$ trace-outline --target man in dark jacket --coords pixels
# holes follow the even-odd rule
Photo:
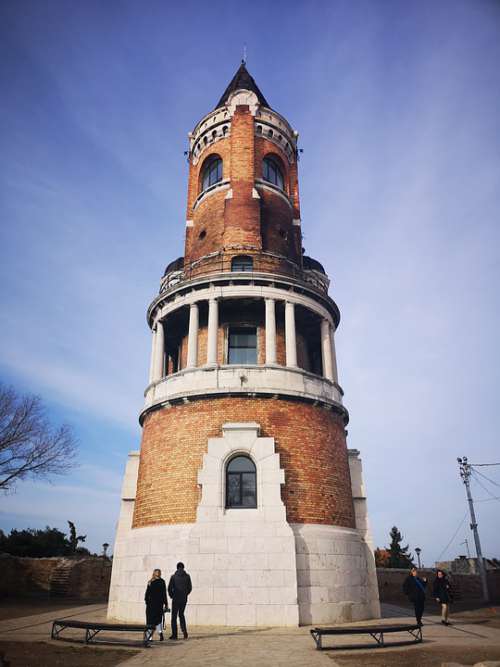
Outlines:
[[[427,578],[419,578],[417,568],[413,567],[403,584],[403,590],[413,604],[414,605],[416,621],[420,627],[422,624],[422,619],[425,603],[425,591],[427,584]]]
[[[183,562],[179,562],[175,573],[171,576],[168,587],[168,593],[172,600],[171,623],[172,632],[170,639],[177,640],[177,615],[179,615],[180,626],[183,633],[184,639],[188,638],[186,623],[184,613],[188,596],[192,590],[191,580],[189,574],[185,572],[184,566]]]

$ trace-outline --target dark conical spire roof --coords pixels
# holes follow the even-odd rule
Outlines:
[[[266,100],[252,77],[246,68],[245,60],[241,64],[233,78],[227,87],[215,108],[218,108],[225,105],[231,93],[239,89],[249,90],[255,93],[260,103],[264,106],[270,108],[269,104]]]

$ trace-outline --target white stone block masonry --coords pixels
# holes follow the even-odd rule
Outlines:
[[[160,568],[167,580],[180,559],[184,562],[194,582],[187,613],[190,624],[244,626],[296,626],[300,624],[354,621],[379,616],[379,609],[373,555],[365,539],[366,531],[318,525],[287,524],[286,509],[281,500],[280,489],[285,480],[273,438],[259,438],[259,425],[255,423],[224,424],[222,438],[210,438],[198,480],[203,490],[195,524],[163,525],[131,529],[138,470],[138,451],[129,455],[122,491],[122,503],[115,544],[108,616],[121,621],[143,622],[145,614],[144,593],[153,569]],[[225,509],[224,487],[225,467],[228,459],[238,453],[249,455],[255,463],[257,472],[257,509]],[[354,468],[360,479],[361,469]]]

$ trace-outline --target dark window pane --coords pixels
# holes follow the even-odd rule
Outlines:
[[[244,330],[237,333],[230,333],[230,346],[236,348],[240,348],[255,347],[256,343],[256,333],[251,330]]]
[[[222,160],[218,158],[211,161],[204,169],[202,181],[202,191],[222,180]]]
[[[253,261],[251,257],[243,256],[239,256],[232,259],[231,268],[232,271],[253,271]]]
[[[231,507],[248,508],[257,506],[256,479],[256,472],[255,465],[249,457],[241,455],[235,457],[228,463],[226,471],[226,507]]]
[[[239,473],[233,474],[228,473],[227,478],[227,506],[240,505],[241,503],[241,479]]]
[[[251,473],[241,473],[242,481],[242,505],[246,507],[256,507],[256,476],[253,472]]]
[[[228,361],[229,364],[257,364],[257,347],[256,328],[247,328],[233,328],[229,330]]]
[[[246,456],[238,456],[230,460],[228,467],[228,472],[248,472],[255,473],[255,466],[252,460]]]
[[[229,349],[228,362],[229,364],[238,365],[255,365],[257,362],[257,354],[256,349],[239,348]]]
[[[282,173],[279,167],[272,159],[268,158],[264,158],[263,165],[263,178],[269,182],[277,186],[281,189],[284,189],[284,181]]]

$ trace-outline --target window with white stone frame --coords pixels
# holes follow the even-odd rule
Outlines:
[[[245,455],[238,455],[230,459],[226,467],[226,477],[225,481],[226,489],[226,509],[232,509],[257,508],[257,500],[256,467],[251,458]]]

